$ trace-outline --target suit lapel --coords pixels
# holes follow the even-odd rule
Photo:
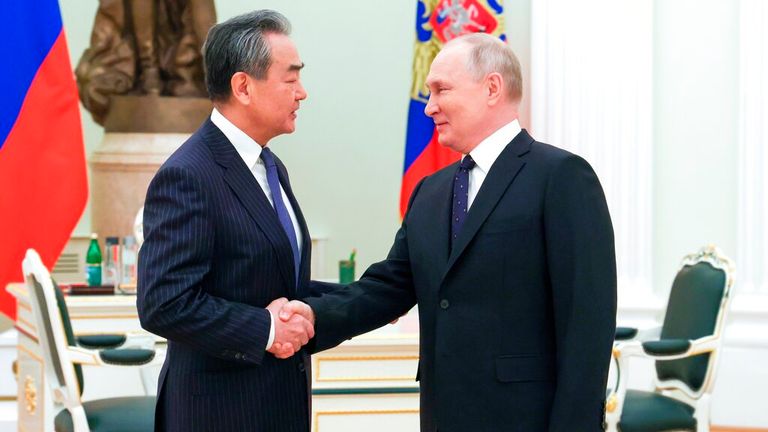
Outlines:
[[[518,157],[527,153],[533,140],[527,132],[522,130],[505,148],[493,164],[470,208],[463,226],[453,246],[449,256],[445,275],[449,272],[490,214],[524,165],[526,163]],[[447,239],[450,234],[446,234]]]
[[[448,262],[451,246],[450,240],[451,234],[451,213],[453,189],[453,180],[459,163],[455,163],[450,166],[447,171],[449,180],[440,182],[440,186],[436,191],[436,198],[430,201],[437,204],[431,207],[430,210],[436,212],[426,220],[436,221],[436,238],[432,241],[436,246],[436,251],[437,255],[436,260],[441,266]]]
[[[280,272],[288,286],[295,287],[294,266],[291,247],[274,209],[248,167],[244,163],[233,146],[220,130],[209,120],[203,126],[205,130],[205,138],[216,162],[225,169],[224,179],[248,213],[264,234],[272,245],[278,260]]]

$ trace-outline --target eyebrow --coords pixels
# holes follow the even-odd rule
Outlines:
[[[288,70],[291,71],[298,71],[304,68],[305,64],[303,62],[299,64],[292,64],[290,65]]]
[[[438,86],[443,85],[444,83],[441,79],[437,78],[430,80],[426,80],[425,83],[427,87]]]

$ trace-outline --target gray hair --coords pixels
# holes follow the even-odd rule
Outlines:
[[[214,101],[227,100],[231,94],[230,82],[233,75],[238,72],[244,72],[258,80],[265,79],[271,63],[271,55],[270,46],[265,37],[266,34],[274,33],[288,35],[291,30],[290,23],[286,17],[274,10],[258,10],[240,15],[212,27],[209,31],[202,48],[205,72],[205,83],[210,99]]]
[[[515,102],[521,101],[522,95],[522,77],[520,63],[513,51],[507,44],[496,37],[483,33],[474,33],[455,38],[447,43],[445,47],[461,43],[469,45],[470,49],[466,67],[475,80],[480,80],[489,74],[495,72],[500,74],[505,84],[509,100]]]

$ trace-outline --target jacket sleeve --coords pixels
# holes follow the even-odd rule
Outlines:
[[[311,297],[304,299],[312,308],[316,316],[315,329],[316,335],[311,346],[314,353],[334,347],[348,339],[380,327],[403,315],[416,304],[416,298],[411,270],[407,236],[408,230],[407,225],[409,214],[407,213],[400,228],[396,233],[394,242],[386,259],[370,266],[358,281],[328,292],[319,297]],[[409,204],[409,209],[416,198],[424,178],[413,191]]]
[[[177,167],[164,167],[156,175],[148,189],[143,218],[145,239],[139,253],[137,306],[142,327],[173,342],[180,343],[214,357],[257,364],[261,363],[270,331],[271,319],[268,310],[210,295],[202,289],[201,283],[211,267],[214,257],[214,231],[209,201],[199,177],[188,170]]]
[[[603,190],[596,175],[589,164],[578,156],[570,155],[555,167],[548,181],[545,199],[545,227],[546,247],[555,323],[557,384],[550,421],[550,431],[603,431],[603,420],[605,392],[616,319],[616,271],[613,229]]]
[[[309,297],[317,297],[343,287],[343,285],[336,283],[332,283],[310,280],[308,285],[309,293]]]

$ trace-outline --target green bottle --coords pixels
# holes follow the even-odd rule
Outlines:
[[[90,286],[100,286],[102,282],[102,256],[98,241],[98,237],[96,233],[91,234],[91,239],[86,256],[86,274],[87,284]]]

